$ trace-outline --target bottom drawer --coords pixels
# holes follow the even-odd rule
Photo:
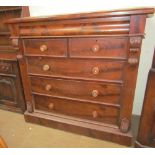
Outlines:
[[[40,110],[42,111],[55,113],[62,114],[69,116],[91,120],[97,121],[105,123],[117,125],[117,119],[119,115],[119,109],[115,107],[101,105],[87,102],[73,101],[66,99],[61,99],[53,97],[49,97],[35,94],[34,96],[35,108],[36,110]]]

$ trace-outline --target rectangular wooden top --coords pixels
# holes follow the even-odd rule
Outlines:
[[[11,19],[6,22],[7,24],[16,23],[22,23],[33,22],[52,21],[64,20],[73,19],[77,19],[94,18],[99,18],[115,16],[127,16],[139,14],[147,14],[145,15],[153,14],[155,11],[155,9],[153,8],[134,8],[136,9],[131,9],[115,10],[108,11],[92,12],[85,13],[69,14],[61,15],[49,16],[33,17],[29,17],[19,18]]]

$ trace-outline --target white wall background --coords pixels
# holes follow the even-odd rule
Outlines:
[[[123,8],[144,7],[155,7],[155,0],[141,0],[137,1],[133,0],[124,0],[126,1],[118,0],[89,0],[76,0],[78,1],[72,0],[51,0],[50,3],[46,3],[46,0],[42,0],[41,6],[30,6],[30,12],[31,16],[53,15],[65,14],[70,13],[74,13],[85,12],[96,11],[107,10]],[[145,89],[147,78],[148,72],[150,68],[152,61],[153,52],[155,44],[155,16],[152,18],[147,19],[147,22],[145,31],[146,35],[144,40],[143,41],[142,52],[140,61],[140,65],[138,73],[137,83],[134,101],[133,114],[140,115],[142,106]]]

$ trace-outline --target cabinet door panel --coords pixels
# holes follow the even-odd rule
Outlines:
[[[17,102],[16,87],[16,79],[11,77],[4,77],[0,76],[0,103],[3,104],[12,105],[17,106]]]

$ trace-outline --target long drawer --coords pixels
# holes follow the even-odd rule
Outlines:
[[[71,59],[66,59],[64,58],[60,59],[56,58],[54,59],[50,58],[36,57],[28,57],[27,60],[28,68],[28,72],[32,74],[40,74],[44,76],[47,75],[55,77],[64,77],[83,78],[99,80],[112,80],[121,81],[122,79],[122,72],[124,64],[124,61],[120,61],[100,60],[95,60]]]
[[[69,45],[70,57],[74,57],[89,58],[126,58],[127,56],[127,38],[112,38],[108,37],[106,38],[73,38],[69,40]]]
[[[25,39],[23,45],[24,43],[24,51],[26,55],[39,55],[46,56],[61,57],[65,57],[67,54],[67,40],[65,39]]]
[[[96,82],[88,82],[71,80],[67,80],[57,79],[53,78],[53,79],[37,77],[33,76],[34,77],[30,77],[31,85],[32,92],[35,92],[43,94],[48,94],[54,96],[59,96],[73,98],[77,99],[81,99],[91,101],[95,101],[107,103],[112,103],[119,104],[119,100],[122,86],[117,84],[109,84],[101,82],[102,83]]]
[[[88,102],[70,101],[72,100],[64,99],[59,99],[54,97],[50,97],[37,95],[35,93],[34,97],[35,109],[38,110],[46,112],[50,112],[54,114],[55,113],[62,114],[79,118],[92,120],[106,123],[111,124],[115,124],[116,126],[118,122],[119,110],[119,109],[115,107],[105,106],[97,104],[92,104]]]

